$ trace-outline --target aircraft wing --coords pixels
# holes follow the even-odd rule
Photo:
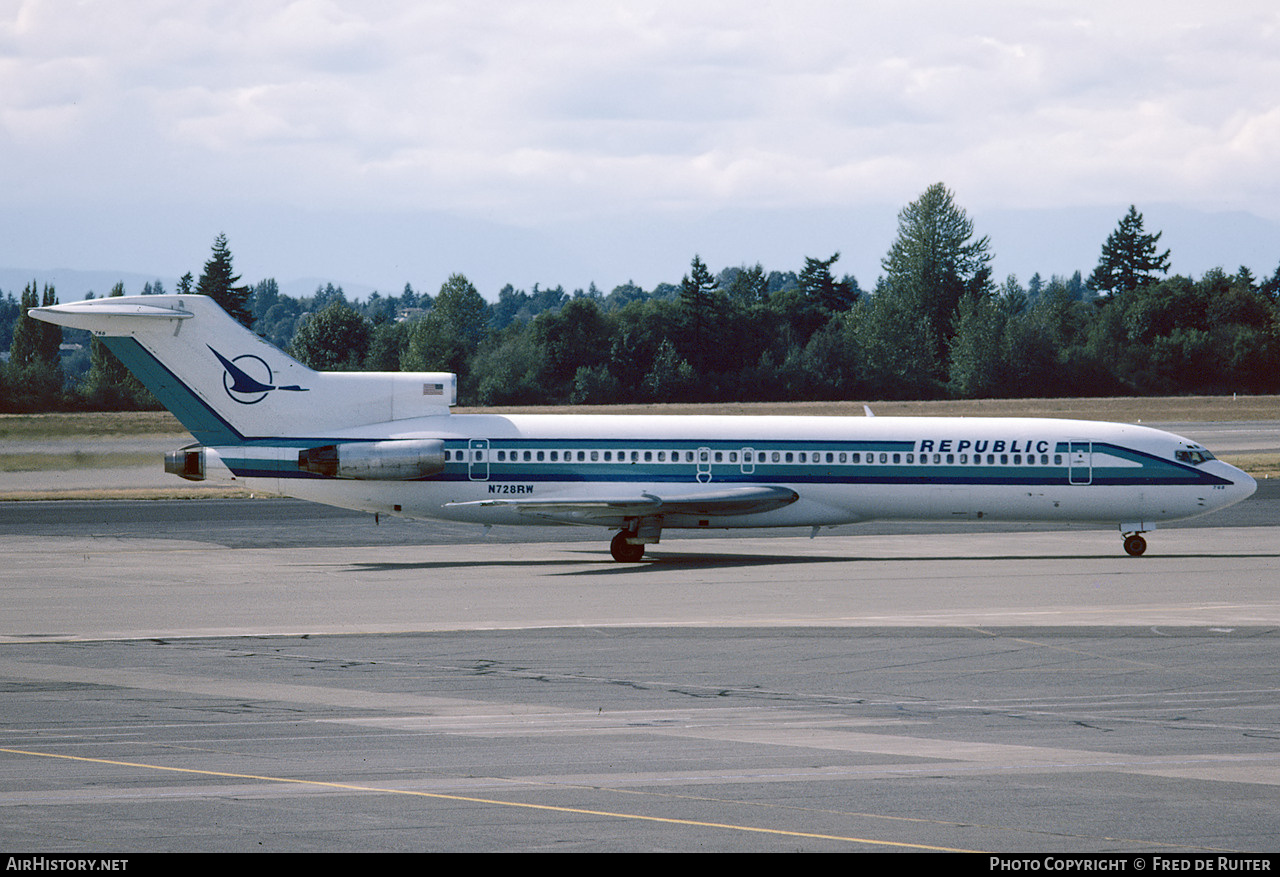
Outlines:
[[[678,514],[716,516],[755,514],[780,508],[798,500],[799,495],[791,489],[778,486],[757,485],[730,488],[678,491],[663,495],[643,491],[637,494],[612,496],[561,496],[535,499],[531,497],[492,499],[446,504],[446,508],[505,506],[525,515],[567,522],[593,523],[598,520]]]

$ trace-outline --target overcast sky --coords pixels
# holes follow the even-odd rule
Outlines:
[[[1006,264],[1027,270],[996,230],[1016,229],[1025,215],[1089,217],[1092,261],[1037,270],[1091,269],[1102,241],[1131,202],[1152,217],[1164,208],[1249,214],[1265,229],[1280,227],[1280,6],[1273,1],[965,2],[711,2],[324,0],[0,0],[0,267],[114,269],[165,274],[199,271],[215,235],[225,231],[245,280],[308,276],[396,291],[407,280],[431,292],[454,270],[469,274],[490,298],[502,282],[578,285],[678,280],[696,251],[714,267],[763,260],[767,269],[799,269],[802,256],[843,252],[841,264],[868,287],[895,231],[895,212],[934,182],[944,181]],[[1278,240],[1252,269],[1269,274],[1280,257]]]

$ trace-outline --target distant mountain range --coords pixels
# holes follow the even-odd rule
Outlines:
[[[247,284],[274,276],[282,292],[295,297],[308,296],[328,282],[342,286],[349,299],[363,298],[376,289],[385,294],[399,294],[407,281],[419,292],[435,293],[452,272],[464,273],[490,301],[507,282],[520,289],[562,286],[570,292],[594,282],[603,293],[630,280],[649,290],[661,282],[678,283],[696,253],[715,273],[728,266],[761,263],[766,270],[800,271],[806,255],[824,259],[839,250],[835,274],[853,273],[864,290],[874,289],[882,258],[895,237],[897,208],[882,205],[847,208],[734,209],[551,220],[535,228],[428,213],[413,216],[301,217],[285,225],[308,232],[272,239],[265,230],[246,225],[230,235],[233,252],[239,244],[272,260],[266,272],[257,275],[236,260]],[[1025,285],[1033,274],[1070,276],[1077,269],[1087,276],[1097,264],[1102,245],[1129,207],[1128,206],[974,211],[966,207],[977,234],[989,236],[995,281],[1001,282],[1012,273]],[[1147,232],[1163,232],[1160,246],[1171,250],[1172,272],[1197,277],[1215,266],[1233,274],[1243,264],[1260,280],[1272,276],[1280,264],[1280,222],[1245,213],[1156,204],[1141,206]],[[30,281],[54,284],[62,301],[78,300],[90,291],[105,296],[118,281],[133,295],[158,278],[168,292],[176,288],[177,276],[148,273],[139,264],[124,270],[85,270],[0,267],[0,290],[17,296]],[[320,279],[311,274],[319,263],[336,276]],[[23,246],[10,241],[9,256],[19,262]],[[197,274],[208,251],[194,254],[192,271]]]
[[[106,296],[117,283],[123,283],[127,295],[141,294],[146,284],[162,283],[165,292],[176,292],[178,278],[146,274],[130,271],[55,269],[20,269],[0,267],[0,292],[18,297],[34,279],[41,291],[46,284],[53,284],[61,302],[84,299],[91,291],[96,298]],[[374,291],[374,287],[360,284],[350,284],[312,278],[302,278],[289,281],[277,281],[280,291],[292,297],[299,298],[313,295],[318,287],[333,282],[335,286],[342,286],[348,299],[362,299]],[[264,278],[243,281],[253,285]],[[394,289],[396,295],[402,290]]]

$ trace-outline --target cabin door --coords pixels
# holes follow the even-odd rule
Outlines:
[[[485,439],[470,439],[468,445],[468,473],[471,481],[487,481],[489,477],[489,441]]]
[[[1070,441],[1068,451],[1069,484],[1088,485],[1092,480],[1092,450],[1090,441]]]

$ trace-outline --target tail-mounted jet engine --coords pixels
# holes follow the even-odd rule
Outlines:
[[[200,446],[189,446],[178,450],[166,452],[164,467],[166,473],[174,474],[191,481],[203,481],[206,477],[206,469],[205,448]]]
[[[368,442],[349,442],[299,450],[298,467],[303,471],[328,477],[362,480],[382,480],[401,481],[416,480],[440,473],[446,464],[443,440],[391,440]]]

